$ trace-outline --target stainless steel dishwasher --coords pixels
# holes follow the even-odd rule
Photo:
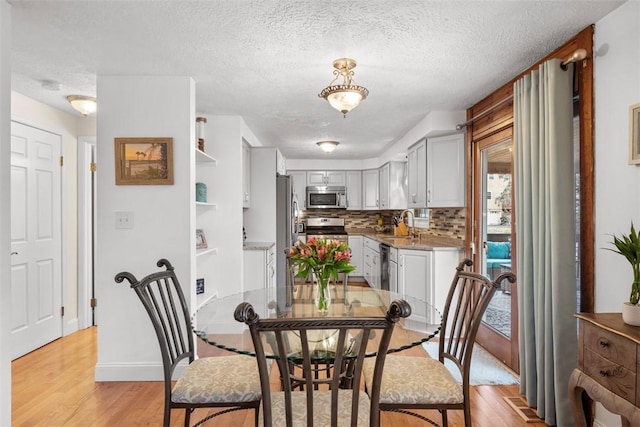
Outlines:
[[[380,254],[380,289],[389,291],[390,289],[389,263],[390,261],[390,246],[386,244],[379,244]]]

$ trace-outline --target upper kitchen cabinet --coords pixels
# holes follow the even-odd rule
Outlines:
[[[346,171],[346,186],[347,208],[349,210],[362,210],[362,171]]]
[[[307,185],[310,186],[346,186],[346,175],[345,171],[307,171]]]
[[[464,134],[455,134],[447,136],[434,138],[421,141],[410,147],[407,154],[408,193],[407,208],[436,208],[463,207],[465,203],[464,185],[465,175],[465,157]]]
[[[403,209],[407,207],[406,187],[405,183],[406,173],[406,164],[403,162],[386,162],[379,170],[379,209]]]
[[[379,210],[379,169],[371,169],[362,171],[363,189],[363,203],[362,210]]]
[[[301,209],[306,210],[306,197],[307,175],[307,171],[287,171],[288,175],[292,178],[294,194],[296,196],[299,205]]]
[[[243,208],[250,208],[251,186],[251,148],[247,142],[243,140],[242,155],[242,165],[243,173],[242,177],[243,197],[242,196],[243,204]]]
[[[407,154],[407,158],[408,192],[407,196],[408,201],[407,208],[426,208],[427,202],[427,185],[426,181],[427,175],[427,155],[426,140],[423,140],[409,147]]]
[[[427,139],[427,208],[465,207],[465,141],[464,134],[455,134],[447,136]]]
[[[279,150],[276,150],[276,172],[281,175],[285,175],[286,173],[286,159]]]

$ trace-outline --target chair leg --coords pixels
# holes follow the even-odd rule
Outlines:
[[[466,399],[465,398],[464,413],[464,417],[465,427],[471,427],[471,422],[470,405],[468,400]]]
[[[190,423],[190,416],[193,409],[189,407],[188,406],[185,410],[184,427],[189,427]]]
[[[442,423],[443,427],[448,427],[448,421],[447,410],[443,410],[445,409],[441,410],[440,410],[442,418]]]
[[[169,405],[165,405],[164,409],[163,426],[164,427],[168,427],[170,426],[170,422],[171,408]]]

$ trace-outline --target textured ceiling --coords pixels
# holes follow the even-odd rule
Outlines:
[[[191,75],[196,82],[198,115],[241,115],[258,138],[267,146],[278,146],[288,158],[327,158],[314,143],[329,138],[342,142],[330,156],[337,159],[360,159],[376,157],[433,110],[465,110],[590,24],[620,5],[622,1],[395,1],[306,0],[132,1],[12,1],[12,84],[14,91],[72,113],[65,97],[70,94],[96,95],[96,75]],[[332,61],[343,56],[357,59],[354,82],[370,89],[370,96],[345,118],[316,95],[332,80]],[[61,82],[60,92],[42,89],[42,79]]]

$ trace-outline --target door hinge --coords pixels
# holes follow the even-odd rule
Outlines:
[[[95,298],[91,298],[90,303],[91,308],[93,308],[97,307],[97,299]]]
[[[61,308],[61,316],[63,317],[65,313],[65,310],[63,305]]]
[[[64,159],[63,156],[60,156],[60,166],[62,167],[64,163]]]
[[[97,168],[97,164],[95,162],[91,162],[90,165],[90,171],[92,172],[96,172]]]

